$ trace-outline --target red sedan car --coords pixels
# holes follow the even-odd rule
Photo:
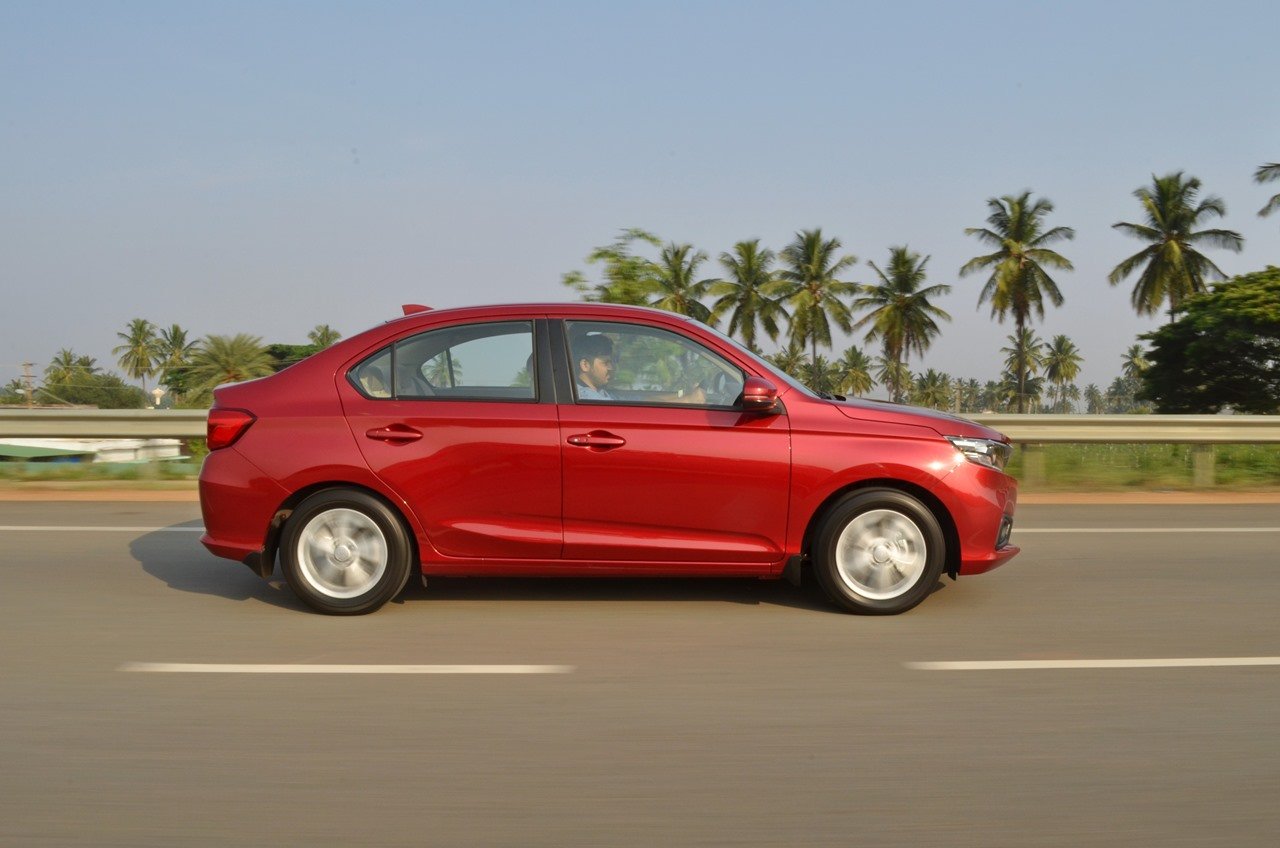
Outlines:
[[[349,338],[273,376],[218,388],[208,422],[209,453],[199,474],[206,547],[216,555],[241,561],[266,578],[277,558],[293,591],[321,613],[370,613],[397,595],[415,570],[440,576],[730,576],[795,579],[809,569],[834,603],[855,613],[892,614],[912,608],[931,592],[941,575],[974,575],[1001,565],[1019,551],[1009,544],[1017,483],[1002,470],[1011,452],[1007,438],[986,427],[938,412],[816,394],[726,336],[688,318],[650,309],[599,304],[482,306],[447,310],[406,307],[404,316]]]

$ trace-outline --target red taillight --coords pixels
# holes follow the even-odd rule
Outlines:
[[[243,434],[256,419],[252,414],[244,410],[230,409],[212,409],[209,414],[207,422],[207,445],[211,451],[230,446]]]

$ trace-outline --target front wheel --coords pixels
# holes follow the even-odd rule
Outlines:
[[[915,607],[930,593],[942,573],[946,559],[945,538],[934,514],[916,498],[898,490],[874,489],[851,493],[830,508],[815,533],[811,557],[818,581],[831,601],[851,612],[866,614],[897,614]]]
[[[373,612],[397,595],[406,584],[411,571],[412,545],[400,517],[383,502],[366,493],[352,490],[326,490],[306,498],[294,511],[285,525],[280,547],[283,573],[294,592],[311,608],[327,614],[349,615]]]

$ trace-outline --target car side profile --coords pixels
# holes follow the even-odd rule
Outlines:
[[[978,424],[935,411],[816,394],[725,335],[685,317],[647,308],[600,304],[530,304],[437,310],[405,306],[405,315],[334,345],[270,377],[218,387],[208,421],[209,452],[199,474],[205,545],[213,554],[243,562],[265,579],[278,560],[289,586],[308,607],[329,614],[370,613],[398,595],[415,571],[428,576],[704,576],[796,579],[809,570],[833,602],[848,612],[898,614],[921,603],[945,572],[953,578],[989,571],[1019,553],[1010,543],[1017,484],[1003,469],[1011,451],[1006,437]]]

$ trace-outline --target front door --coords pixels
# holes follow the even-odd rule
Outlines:
[[[679,333],[638,324],[570,321],[564,325],[574,392],[560,407],[560,436],[563,454],[564,558],[667,570],[673,562],[687,564],[690,571],[765,573],[784,556],[790,477],[790,432],[786,414],[746,414],[736,407],[745,376],[743,370],[696,340]]]

